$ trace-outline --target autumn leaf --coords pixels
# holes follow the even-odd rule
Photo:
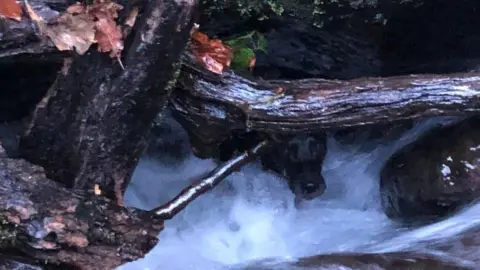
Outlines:
[[[20,4],[15,0],[0,0],[0,16],[1,16],[19,21],[21,20],[22,12],[22,10]]]
[[[117,25],[115,21],[108,19],[103,18],[98,20],[95,24],[96,30],[95,35],[95,39],[98,44],[98,50],[101,52],[110,52],[110,57],[120,57],[124,45],[123,44],[121,28]]]
[[[225,44],[221,40],[215,39],[211,39],[206,35],[195,29],[191,35],[191,42],[192,40],[191,50],[195,57],[197,62],[202,64],[206,69],[218,74],[222,74],[224,69],[229,67],[231,63],[233,55],[231,48]]]
[[[82,56],[90,47],[94,43],[98,43],[98,51],[103,52],[110,52],[110,56],[117,59],[122,67],[124,68],[120,60],[121,52],[123,49],[123,36],[120,28],[114,19],[118,17],[118,11],[124,7],[110,0],[95,0],[92,5],[85,5],[78,3],[72,5],[67,8],[66,13],[59,17],[55,23],[49,24],[34,11],[30,5],[26,2],[27,11],[31,19],[37,22],[40,31],[49,37],[60,51],[75,49]]]
[[[66,12],[72,14],[82,14],[86,12],[86,6],[80,3],[77,3],[72,5],[67,8]]]
[[[84,54],[95,41],[95,24],[89,15],[83,14],[73,15],[69,13],[66,13],[59,17],[56,24],[50,25],[45,22],[44,19],[37,14],[27,2],[26,4],[27,11],[32,20],[36,21],[40,31],[49,37],[54,43],[58,50],[62,51],[75,49],[79,55]]]
[[[87,13],[91,14],[98,19],[110,19],[112,20],[118,18],[118,11],[122,10],[123,6],[114,2],[110,0],[95,0],[93,4],[86,7],[88,8]]]

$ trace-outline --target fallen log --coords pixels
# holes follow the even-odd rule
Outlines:
[[[443,75],[424,74],[389,77],[368,77],[342,81],[338,80],[308,79],[286,81],[276,80],[265,81],[259,80],[249,80],[230,72],[218,75],[197,67],[188,60],[184,66],[171,102],[175,118],[184,126],[189,133],[193,146],[201,156],[213,156],[214,148],[234,130],[257,131],[272,135],[279,134],[294,134],[300,132],[318,132],[326,130],[398,122],[404,120],[432,116],[466,116],[480,112],[480,73],[463,73]]]

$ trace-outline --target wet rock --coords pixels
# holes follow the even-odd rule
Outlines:
[[[286,269],[290,270],[313,269],[329,269],[333,270],[340,269],[371,270],[369,269],[382,270],[395,270],[399,269],[420,270],[428,269],[443,270],[465,270],[476,269],[472,263],[455,261],[428,254],[409,252],[398,252],[396,253],[368,254],[356,253],[345,253],[320,255],[302,258],[292,262],[272,262],[266,261],[251,263],[240,268],[246,270],[268,270],[272,269],[281,270]]]
[[[425,244],[425,248],[432,248],[440,250],[446,253],[456,257],[461,258],[465,260],[471,261],[477,265],[480,265],[480,227],[476,225],[476,227],[460,233],[451,237],[441,239],[441,240],[433,243],[429,242]]]
[[[406,221],[415,221],[427,220],[446,215],[479,198],[480,194],[480,120],[476,118],[471,118],[456,125],[440,129],[434,129],[413,143],[405,147],[392,156],[382,170],[380,182],[382,204],[387,215],[393,218],[399,218]]]

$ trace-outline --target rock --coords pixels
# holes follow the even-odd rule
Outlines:
[[[386,213],[389,217],[401,219],[407,221],[419,221],[444,216],[477,199],[480,195],[480,123],[478,118],[471,118],[453,126],[432,130],[413,143],[405,147],[392,156],[381,171],[380,187],[382,204]]]
[[[344,253],[320,255],[301,258],[292,262],[279,262],[263,261],[250,263],[239,268],[233,269],[254,270],[287,269],[291,270],[310,269],[360,269],[365,270],[369,269],[388,270],[399,269],[422,270],[426,269],[445,270],[464,270],[475,269],[472,264],[465,265],[455,261],[443,259],[441,257],[428,254],[411,252],[397,252],[395,253],[369,254],[357,253]]]

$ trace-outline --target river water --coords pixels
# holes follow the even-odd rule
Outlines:
[[[312,268],[305,266],[292,266],[302,257],[343,253],[359,253],[376,254],[386,252],[408,252],[428,254],[445,261],[453,262],[461,268],[440,268],[445,269],[475,269],[477,246],[468,251],[465,244],[455,247],[445,247],[445,243],[453,243],[466,233],[480,227],[480,204],[467,207],[456,215],[434,224],[408,228],[389,220],[381,211],[378,188],[379,173],[384,163],[396,150],[409,143],[431,127],[446,122],[446,118],[435,118],[421,121],[394,141],[372,142],[359,134],[354,144],[344,145],[329,136],[327,154],[322,172],[327,182],[327,189],[324,195],[312,201],[304,203],[298,209],[294,207],[294,199],[284,180],[261,170],[260,164],[252,164],[232,175],[214,190],[202,196],[171,221],[166,222],[165,229],[159,236],[159,243],[145,258],[125,265],[119,268],[123,270],[141,269],[158,270],[282,269],[361,269],[334,263],[317,264]],[[201,160],[190,155],[183,160],[167,163],[145,156],[139,164],[134,174],[133,181],[126,194],[126,201],[129,205],[144,209],[150,209],[170,199],[198,175],[216,166],[212,160]],[[387,269],[438,269],[434,268],[400,268]],[[385,269],[372,267],[362,269]],[[177,136],[187,136],[183,133]]]

